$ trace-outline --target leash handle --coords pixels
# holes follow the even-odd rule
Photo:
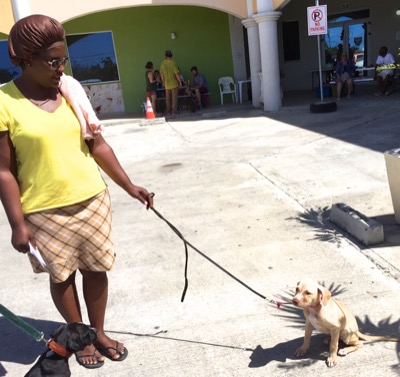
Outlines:
[[[37,330],[17,316],[5,307],[4,306],[0,304],[0,314],[1,314],[7,319],[13,323],[22,330],[24,331],[33,337],[38,341],[44,340],[44,333]]]

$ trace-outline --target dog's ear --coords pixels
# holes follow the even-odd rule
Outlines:
[[[62,324],[58,326],[58,328],[53,331],[50,336],[52,339],[56,341],[58,337],[63,331],[67,325],[66,324]]]
[[[318,285],[318,292],[320,296],[320,301],[324,306],[327,305],[328,302],[331,297],[331,292],[326,288],[321,285]]]

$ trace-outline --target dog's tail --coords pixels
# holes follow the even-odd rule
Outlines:
[[[394,337],[378,336],[374,336],[366,335],[358,331],[357,334],[359,338],[360,339],[362,340],[374,342],[385,341],[400,342],[400,338]]]

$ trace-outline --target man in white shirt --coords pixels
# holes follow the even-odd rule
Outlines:
[[[383,46],[379,49],[379,53],[376,61],[375,70],[375,78],[377,82],[379,87],[379,91],[374,94],[378,96],[382,95],[386,96],[390,94],[389,90],[388,90],[391,78],[393,77],[393,69],[395,60],[392,54],[388,52],[387,46]]]

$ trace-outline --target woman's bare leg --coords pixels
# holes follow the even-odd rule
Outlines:
[[[339,79],[337,82],[337,98],[340,99],[341,95],[342,87],[342,83]]]
[[[58,310],[67,323],[79,322],[83,322],[81,312],[80,305],[75,282],[76,272],[74,272],[65,282],[59,283],[50,282],[50,289],[52,298],[55,305]],[[84,364],[95,364],[99,361],[103,361],[104,357],[99,354],[94,355],[96,350],[93,344],[87,347],[82,351],[77,353],[78,356],[84,355],[88,355],[90,356],[80,358],[80,362]]]
[[[156,94],[153,94],[151,95],[152,107],[154,114],[156,114],[156,101],[157,97]]]
[[[97,329],[97,339],[95,343],[97,347],[107,348],[108,347],[116,347],[116,341],[111,339],[105,334],[104,330],[105,314],[108,297],[108,278],[106,272],[101,272],[81,271],[83,278],[83,293],[87,308],[90,324]],[[124,353],[124,347],[122,343],[118,343],[118,354],[115,350],[109,349],[108,352],[111,357],[117,359]]]
[[[348,90],[347,94],[349,98],[353,92],[353,83],[352,79],[348,79],[350,80],[347,80]]]

